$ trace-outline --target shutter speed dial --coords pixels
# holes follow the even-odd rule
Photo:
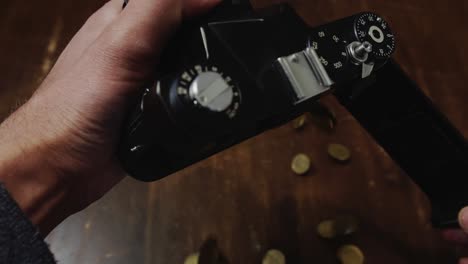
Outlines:
[[[240,106],[240,92],[237,86],[233,81],[231,77],[221,72],[218,67],[212,66],[208,66],[196,65],[182,74],[179,80],[177,91],[177,94],[187,103],[198,108],[204,109],[214,113],[225,113],[227,117],[232,119],[236,116]]]
[[[371,13],[364,13],[356,19],[355,25],[355,29],[359,42],[363,43],[367,42],[372,45],[372,50],[371,54],[379,59],[388,59],[395,50],[395,39],[394,35],[388,25],[386,21],[381,17],[375,14]]]

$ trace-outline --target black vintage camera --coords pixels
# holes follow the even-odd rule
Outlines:
[[[160,179],[264,131],[281,125],[307,111],[321,95],[332,92],[429,196],[433,204],[434,224],[446,226],[455,223],[456,213],[468,200],[464,192],[466,183],[468,155],[466,141],[436,109],[390,58],[395,49],[395,38],[386,21],[375,13],[362,13],[317,27],[309,27],[288,7],[281,5],[267,10],[253,11],[249,4],[232,2],[223,3],[210,14],[184,25],[172,40],[164,53],[153,85],[143,90],[140,98],[125,127],[119,155],[128,173],[139,180],[150,181]]]

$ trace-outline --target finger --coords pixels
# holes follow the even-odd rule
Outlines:
[[[203,1],[200,5],[200,0],[187,0],[186,3],[183,8],[183,16],[184,18],[188,18],[202,14],[211,8],[215,5],[219,4],[222,0],[214,1]]]
[[[464,231],[457,229],[448,229],[442,231],[442,237],[447,241],[452,242],[458,244],[464,245],[468,245],[468,236]]]
[[[468,233],[468,207],[464,207],[460,212],[458,217],[459,223],[463,230]]]
[[[60,56],[50,74],[59,74],[70,69],[83,54],[88,47],[101,35],[105,28],[109,26],[119,15],[121,13],[122,5],[122,0],[110,0],[90,17],[69,43]]]

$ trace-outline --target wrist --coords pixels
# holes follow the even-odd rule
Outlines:
[[[69,188],[54,163],[54,154],[51,145],[29,131],[27,127],[31,119],[24,114],[24,109],[20,109],[0,126],[0,137],[1,141],[0,148],[0,180],[21,209],[34,225],[36,225],[43,234],[47,234],[56,225],[71,213],[63,206]]]

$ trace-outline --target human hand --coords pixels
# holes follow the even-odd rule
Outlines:
[[[443,230],[442,233],[443,238],[446,240],[454,243],[458,246],[460,246],[464,247],[468,246],[468,207],[464,207],[460,212],[458,218],[459,223],[462,229],[453,229]],[[468,258],[464,258],[460,259],[459,264],[468,264]]]
[[[123,0],[111,0],[91,17],[70,42],[47,77],[28,102],[9,117],[0,127],[0,179],[21,208],[42,233],[46,234],[67,217],[98,199],[123,178],[125,174],[119,165],[115,156],[121,125],[129,100],[135,92],[151,79],[158,57],[168,37],[185,16],[195,15],[216,5],[220,0],[132,0],[122,12]]]

